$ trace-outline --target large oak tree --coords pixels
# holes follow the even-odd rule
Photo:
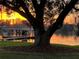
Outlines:
[[[31,1],[34,9],[35,13],[36,16],[33,16],[29,10],[28,3],[27,5],[28,1],[26,0],[0,0],[0,4],[1,4],[7,7],[8,8],[9,8],[17,12],[24,17],[27,18],[27,19],[33,28],[34,29],[35,37],[35,41],[34,46],[39,47],[46,47],[50,45],[50,40],[51,36],[55,33],[54,32],[62,27],[64,19],[67,15],[72,9],[73,7],[74,9],[75,4],[79,1],[77,0],[70,0],[70,2],[69,2],[66,4],[65,5],[66,0],[57,0],[56,3],[55,0],[52,1],[52,0],[47,1],[49,0],[28,0]],[[44,19],[45,7],[48,2],[52,2],[53,4],[52,6],[59,6],[58,12],[59,11],[60,11],[61,8],[61,11],[58,17],[53,24],[52,22],[51,25],[46,29],[45,30],[44,23]],[[49,3],[48,6],[51,11],[51,9],[50,4],[52,3]],[[61,2],[61,1],[65,2],[61,4]],[[59,4],[60,2],[60,5],[57,4]],[[54,5],[54,1],[55,3]],[[53,13],[52,14],[53,16]]]

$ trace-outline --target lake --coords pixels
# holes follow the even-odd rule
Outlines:
[[[74,46],[75,45],[79,45],[79,37],[73,36],[66,36],[56,35],[54,34],[51,38],[50,43],[53,44],[59,44],[70,45]]]

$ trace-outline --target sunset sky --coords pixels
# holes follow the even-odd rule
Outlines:
[[[27,19],[23,17],[18,13],[13,11],[10,15],[7,15],[7,13],[3,11],[1,12],[0,13],[0,20],[4,20],[4,21],[13,19],[17,20],[15,19],[25,20]],[[75,23],[75,14],[71,14],[67,16],[66,17],[64,21],[64,23],[73,24]],[[56,18],[56,17],[55,16],[55,18]]]
[[[65,24],[75,24],[75,14],[71,14],[67,16],[66,17],[64,21]]]
[[[7,18],[7,20],[12,19],[17,19],[18,18],[22,20],[24,20],[26,19],[19,14],[20,13],[14,12],[13,12],[9,15],[7,15],[7,13],[3,11],[4,12],[0,13],[0,19],[6,20]]]
[[[23,17],[18,13],[11,10],[7,9],[7,12],[5,6],[4,9],[3,7],[1,12],[0,10],[0,20],[5,22],[8,21],[9,21],[9,24],[14,25],[12,24],[17,24],[20,23],[18,24],[23,23],[21,22],[27,19]]]
[[[0,8],[3,10],[1,11],[0,12],[0,20],[6,21],[9,20],[14,20],[16,22],[17,19],[21,20],[19,21],[25,20],[27,19],[23,17],[18,13],[8,9],[9,8],[3,7],[0,5]],[[76,15],[74,13],[72,14],[67,15],[64,21],[65,24],[74,24],[75,22],[75,17]],[[9,12],[13,12],[9,14],[6,13]],[[10,11],[5,11],[7,9]],[[54,17],[57,18],[57,16]]]

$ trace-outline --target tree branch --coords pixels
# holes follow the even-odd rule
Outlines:
[[[21,7],[22,7],[25,12],[27,17],[28,17],[28,21],[31,23],[32,23],[36,20],[35,19],[31,14],[28,9],[27,5],[26,4],[23,0],[18,0],[18,2],[19,2]]]
[[[41,22],[39,19],[39,22],[37,18],[36,20],[31,14],[28,9],[27,5],[25,4],[23,0],[17,0],[20,5],[20,7],[23,7],[21,8],[25,11],[24,12],[22,11],[18,8],[15,8],[17,7],[8,1],[6,3],[5,0],[2,4],[7,7],[17,12],[21,15],[25,17],[26,19],[27,17],[27,19],[33,27],[33,28],[40,29],[40,32],[43,33],[44,32],[44,28],[42,24],[43,24],[43,19]],[[44,11],[43,9],[42,11]],[[10,4],[11,4],[11,5],[10,6]],[[11,6],[12,5],[14,6]],[[39,23],[39,24],[38,25],[38,23]]]
[[[50,26],[47,31],[48,32],[46,32],[49,37],[51,37],[54,32],[58,29],[62,27],[65,16],[66,17],[70,10],[72,10],[72,9],[77,2],[79,0],[71,0],[69,4],[67,5],[66,6],[60,14],[55,23]]]
[[[32,0],[33,5],[35,10],[36,15],[36,19],[35,23],[36,25],[34,26],[36,26],[38,30],[41,30],[39,31],[43,33],[44,32],[45,32],[43,21],[44,10],[44,6],[45,6],[47,0],[41,0],[39,5],[37,2],[37,0]]]
[[[32,23],[36,20],[33,19],[35,19],[31,14],[23,1],[24,0],[18,0],[18,2],[25,12],[22,11],[14,5],[9,1],[7,1],[7,2],[3,0],[3,4],[2,2],[1,4],[17,12],[21,15],[25,17],[26,19],[27,17],[27,20],[31,23],[29,24],[34,24]],[[11,6],[12,5],[14,6]]]
[[[37,0],[32,0],[33,5],[35,9],[35,11],[39,9],[37,9],[39,5],[39,3],[38,5]]]
[[[32,2],[36,12],[39,11],[40,13],[40,9],[38,8],[41,8],[41,10],[42,10],[45,11],[43,10],[47,1],[48,0],[40,0],[40,4],[37,3],[37,0],[32,0]]]
[[[73,8],[77,11],[79,11],[79,9],[78,9],[75,7]]]
[[[18,9],[17,9],[14,7],[12,7],[6,3],[1,3],[8,8],[9,8],[19,13],[26,18],[27,18],[26,14],[22,11]]]
[[[47,1],[48,0],[40,0],[40,5],[43,9],[44,8]]]

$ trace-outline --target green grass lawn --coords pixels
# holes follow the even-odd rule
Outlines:
[[[15,46],[28,46],[32,44],[30,43],[22,42],[18,42],[6,41],[0,41],[0,47],[4,47]]]
[[[59,52],[58,54],[58,52],[54,53],[46,53],[38,52],[40,53],[36,52],[24,52],[16,51],[12,51],[0,50],[0,59],[79,59],[79,52],[71,52],[63,53]],[[10,47],[15,46],[27,46],[32,45],[30,43],[22,42],[18,42],[4,41],[6,42],[2,41],[0,43],[0,47],[7,47],[12,46]],[[61,45],[57,44],[52,45],[58,48],[62,47],[70,49],[70,48],[74,49],[72,48],[79,49],[79,46],[69,46],[63,45],[59,44]]]

